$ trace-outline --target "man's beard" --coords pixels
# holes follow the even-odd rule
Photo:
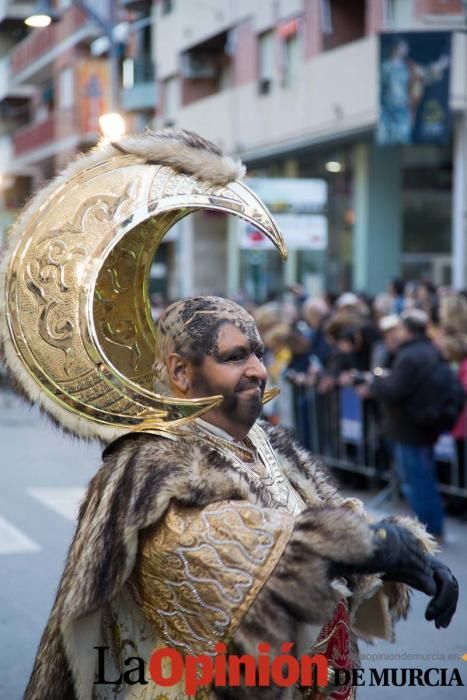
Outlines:
[[[252,427],[261,414],[262,410],[262,394],[254,395],[248,398],[243,398],[239,397],[236,391],[225,396],[224,401],[221,405],[220,408],[225,415],[233,419],[243,426]]]
[[[207,396],[221,393],[224,397],[224,401],[220,405],[218,410],[224,414],[228,419],[238,423],[242,426],[251,428],[262,413],[262,399],[265,388],[265,382],[252,382],[247,379],[243,378],[238,383],[233,392],[224,392],[215,387],[211,387],[200,371],[194,378],[193,387],[199,395],[203,395]],[[239,392],[255,388],[259,388],[260,392],[247,398],[239,395]]]

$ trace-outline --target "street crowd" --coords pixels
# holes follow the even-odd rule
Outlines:
[[[290,290],[288,303],[273,301],[252,310],[268,350],[267,361],[272,382],[287,378],[300,400],[294,403],[299,412],[317,410],[316,398],[351,387],[373,415],[377,415],[386,448],[401,485],[401,489],[411,508],[427,526],[431,533],[442,540],[444,528],[444,507],[438,488],[439,468],[436,464],[434,448],[441,436],[451,438],[456,466],[455,487],[460,494],[465,488],[465,464],[466,416],[464,405],[467,386],[467,295],[426,282],[408,286],[396,278],[387,291],[370,298],[365,295],[348,292],[335,297],[308,298],[298,286]],[[448,507],[463,512],[467,501],[464,497],[451,497]],[[313,444],[307,444],[307,431],[302,431],[302,441],[313,451]],[[282,420],[279,414],[270,416],[271,420]],[[313,408],[308,404],[313,394]]]

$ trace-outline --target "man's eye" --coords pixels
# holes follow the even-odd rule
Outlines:
[[[228,357],[227,360],[229,362],[236,361],[240,361],[244,358],[243,354],[239,353],[238,353]]]

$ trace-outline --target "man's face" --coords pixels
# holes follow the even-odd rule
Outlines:
[[[401,325],[397,325],[384,333],[384,342],[387,348],[391,352],[395,352],[402,341]]]
[[[399,331],[399,344],[408,342],[412,339],[412,335],[407,327],[404,323],[401,323]]]
[[[305,319],[308,323],[310,327],[314,329],[318,328],[321,320],[321,314],[318,310],[314,308],[310,308],[306,313]]]
[[[339,339],[336,344],[337,347],[340,352],[344,354],[348,354],[354,352],[356,348],[355,348],[354,344],[350,341],[345,339]]]
[[[195,398],[220,394],[226,399],[217,407],[203,417],[235,436],[239,427],[243,433],[245,428],[250,429],[260,415],[262,408],[262,399],[266,383],[267,373],[263,363],[264,346],[258,334],[249,337],[233,324],[225,323],[220,327],[212,355],[206,355],[203,359],[201,365],[193,368],[193,376],[189,394],[191,398]]]

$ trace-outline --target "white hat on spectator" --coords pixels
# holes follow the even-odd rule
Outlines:
[[[359,300],[356,294],[350,292],[346,292],[339,296],[335,304],[337,308],[340,308],[349,306],[358,307],[359,305]]]
[[[400,325],[401,321],[399,317],[395,314],[391,314],[385,316],[380,319],[379,324],[379,329],[383,334],[395,328]]]
[[[376,295],[373,302],[373,307],[375,312],[382,318],[390,315],[394,305],[394,301],[392,296],[385,292],[383,292]]]
[[[412,308],[403,311],[400,318],[402,323],[411,331],[417,333],[424,333],[429,322],[429,315],[424,311],[417,308]]]

